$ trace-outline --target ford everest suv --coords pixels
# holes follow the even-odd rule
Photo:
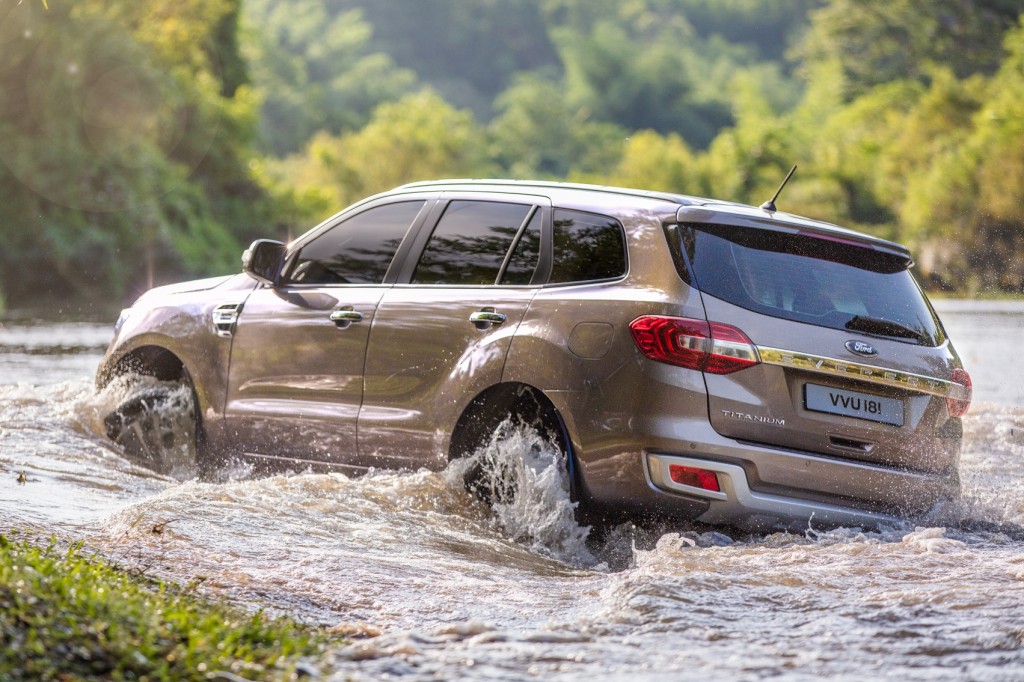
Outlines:
[[[203,459],[235,456],[307,467],[440,469],[480,447],[508,417],[534,425],[562,454],[573,495],[590,514],[638,517],[654,515],[749,527],[801,524],[875,525],[925,511],[958,494],[958,459],[972,385],[939,320],[909,270],[913,260],[904,246],[832,225],[771,210],[689,196],[574,184],[493,180],[426,182],[406,185],[348,207],[288,245],[261,239],[245,253],[241,274],[153,289],[122,314],[97,376],[101,386],[124,374],[183,384],[195,400],[193,436]],[[145,416],[159,399],[143,391],[107,417],[108,434],[157,462],[172,434],[157,434]]]

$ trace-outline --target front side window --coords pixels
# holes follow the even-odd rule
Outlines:
[[[944,340],[942,328],[909,271],[907,259],[854,243],[848,243],[808,234],[789,234],[771,230],[718,225],[692,225],[684,234],[685,249],[692,263],[697,286],[706,293],[743,308],[771,316],[841,330],[853,331],[922,345],[937,346]]]
[[[446,208],[425,248],[415,271],[412,282],[418,284],[475,285],[495,284],[508,254],[532,208],[530,205],[479,201],[452,201]],[[514,276],[521,277],[522,266],[517,261]]]
[[[553,267],[549,283],[566,283],[616,279],[625,275],[627,266],[624,232],[619,222],[613,218],[589,213],[559,209],[554,212],[553,231],[554,242]]]
[[[421,201],[405,201],[370,208],[345,220],[314,239],[301,249],[287,281],[296,284],[382,284],[389,266],[400,244],[425,202]]]

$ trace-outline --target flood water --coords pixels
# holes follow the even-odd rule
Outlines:
[[[1024,331],[1024,303],[944,302],[936,305],[975,382],[975,403],[965,420],[966,440],[962,464],[963,508],[931,521],[868,532],[854,529],[749,536],[676,527],[642,530],[619,526],[598,542],[575,524],[551,457],[530,447],[528,435],[493,454],[518,463],[529,504],[490,510],[464,491],[458,472],[377,472],[361,478],[305,472],[259,479],[242,467],[218,472],[214,482],[179,481],[133,464],[103,436],[102,418],[120,396],[94,392],[91,376],[111,334],[111,324],[53,323],[25,319],[0,321],[0,533],[24,530],[77,538],[127,567],[182,583],[201,580],[200,592],[349,632],[354,644],[336,647],[321,662],[325,679],[626,680],[780,679],[1021,680],[1024,676],[1024,363],[1016,349]]]

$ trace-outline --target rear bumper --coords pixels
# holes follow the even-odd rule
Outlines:
[[[847,526],[871,527],[901,525],[934,509],[936,504],[955,499],[960,491],[956,469],[939,472],[925,472],[738,441],[718,435],[702,420],[658,420],[642,435],[637,428],[628,443],[613,443],[603,452],[577,448],[580,479],[588,501],[600,510],[622,510],[633,516],[676,517],[755,530]],[[721,492],[717,493],[675,483],[668,472],[672,463],[715,472]]]
[[[786,496],[755,491],[750,487],[743,466],[698,458],[649,453],[644,457],[645,471],[649,485],[659,492],[696,497],[709,502],[708,510],[694,520],[714,524],[722,524],[757,529],[781,527],[824,525],[831,526],[865,526],[896,525],[902,522],[900,518],[893,515]],[[672,464],[715,472],[721,491],[711,491],[675,482],[668,471]]]

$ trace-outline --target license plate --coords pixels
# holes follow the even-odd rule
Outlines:
[[[808,410],[839,415],[899,426],[904,425],[904,406],[902,400],[811,384],[806,384],[805,389],[805,405]]]

